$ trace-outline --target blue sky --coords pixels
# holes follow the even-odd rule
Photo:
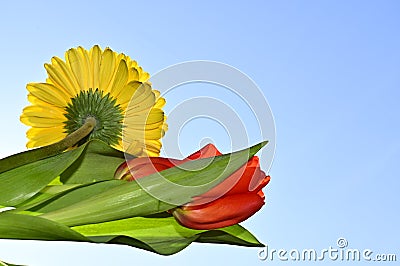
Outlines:
[[[91,1],[33,1],[6,1],[0,11],[0,78],[0,116],[3,123],[0,140],[0,157],[25,150],[25,127],[18,121],[22,108],[27,105],[25,84],[34,81],[43,81],[46,76],[43,66],[53,55],[62,56],[65,50],[80,45],[89,48],[95,43],[128,54],[151,74],[171,65],[190,60],[210,60],[226,63],[244,72],[255,81],[267,99],[274,115],[276,126],[276,154],[270,173],[272,180],[265,190],[268,202],[261,211],[244,223],[262,242],[275,249],[322,249],[335,246],[338,237],[345,237],[351,248],[370,249],[377,253],[396,253],[399,261],[400,218],[398,214],[399,194],[398,163],[400,159],[400,101],[400,3],[396,1],[316,1],[202,1],[197,3],[186,1],[115,1],[111,2]],[[175,256],[163,257],[123,246],[0,240],[0,259],[32,265],[152,265],[156,264],[171,265],[284,265],[279,261],[260,261],[257,257],[258,249],[198,244],[191,246]],[[166,110],[171,111],[184,97],[209,96],[228,102],[241,116],[252,143],[260,140],[260,133],[252,127],[251,116],[241,102],[213,85],[198,84],[180,88],[185,92],[168,94]],[[198,119],[184,127],[178,139],[183,155],[196,150],[204,139],[210,139],[224,151],[230,150],[228,136],[221,127],[211,121]],[[320,265],[340,263],[326,260],[318,263]],[[176,127],[171,116],[168,124]],[[394,265],[395,263],[377,263],[379,265]]]

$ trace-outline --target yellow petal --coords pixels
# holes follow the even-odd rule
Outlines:
[[[133,103],[135,104],[130,103],[127,107],[127,116],[129,116],[133,114],[137,114],[143,112],[149,112],[152,107],[154,106],[155,102],[155,98],[153,94],[149,94],[148,97],[139,102]]]
[[[162,96],[161,98],[161,93],[157,90],[153,90],[153,92],[156,98],[156,104],[153,106],[156,108],[160,108],[160,109],[165,106],[166,102],[164,98]]]
[[[150,110],[146,110],[146,112],[136,113],[130,115],[126,115],[123,122],[125,127],[131,127],[135,128],[142,125],[145,125],[146,129],[149,129],[162,128],[165,123],[165,118],[164,113],[162,110],[158,109],[154,109]]]
[[[160,151],[161,147],[162,146],[160,141],[158,140],[154,140],[150,141],[147,141],[145,145],[145,152],[146,152],[148,156],[159,156]]]
[[[30,93],[29,92],[27,97],[29,102],[30,102],[34,105],[46,106],[48,108],[55,108],[61,110],[65,109],[64,108],[58,107],[41,100],[35,96]]]
[[[162,146],[162,145],[160,140],[149,140],[151,141],[146,141],[146,144],[147,148],[150,148],[154,150],[154,151],[158,150],[159,151]]]
[[[53,118],[45,117],[39,117],[33,116],[21,115],[20,119],[25,125],[37,127],[43,127],[41,128],[50,127],[56,127],[62,125],[62,121]]]
[[[117,143],[119,144],[113,145],[113,149],[114,148],[118,150],[125,150],[123,149],[122,140],[119,141],[121,142]]]
[[[131,59],[130,56],[127,56],[126,59],[127,62],[129,62],[128,67],[131,68],[135,68],[135,70],[138,66],[138,65],[137,61]]]
[[[54,85],[61,88],[65,90],[67,94],[71,97],[75,96],[77,93],[77,86],[75,81],[75,83],[71,80],[74,79],[74,78],[68,69],[65,64],[61,59],[57,57],[53,57],[52,60],[52,64],[45,64],[45,68],[48,74],[49,78]]]
[[[58,88],[51,84],[45,83],[28,83],[27,86],[28,91],[34,96],[45,102],[49,104],[55,105],[62,108],[66,106],[70,99],[69,98],[64,92],[58,89]]]
[[[93,82],[91,85],[89,82],[89,87],[93,89],[95,89],[99,88],[100,71],[100,67],[101,55],[102,52],[99,46],[97,45],[95,45],[90,51],[90,59],[92,70],[92,78]]]
[[[61,109],[57,108],[49,108],[45,106],[36,105],[34,106],[28,106],[23,109],[23,114],[30,116],[45,117],[57,119],[62,120],[62,119],[66,120],[64,115],[65,111]]]
[[[62,134],[62,136],[64,136],[68,134],[64,133],[65,130],[63,124],[62,126],[52,127],[40,128],[36,127],[32,127],[26,132],[26,136],[29,138],[34,140],[38,138],[38,135],[53,135]]]
[[[144,104],[149,107],[149,101],[153,105],[155,102],[155,96],[149,84],[147,83],[143,83],[138,87],[137,87],[129,100],[129,110],[127,110],[127,112],[131,111],[132,112],[136,112],[134,108],[138,108],[140,105]]]
[[[136,68],[134,67],[132,67],[128,66],[129,70],[129,80],[135,80],[135,81],[139,79],[139,74]],[[129,62],[128,60],[127,62]]]
[[[80,56],[83,57],[83,61],[86,69],[87,69],[87,74],[86,87],[83,89],[87,90],[90,88],[94,89],[93,88],[92,86],[94,82],[93,81],[93,77],[91,64],[89,54],[83,47],[79,46],[78,49]]]
[[[100,74],[99,89],[103,91],[106,94],[110,92],[108,88],[113,79],[115,70],[115,56],[114,52],[110,49],[105,49],[102,56],[101,61],[100,70]]]
[[[142,156],[143,155],[143,151],[144,147],[143,143],[140,142],[136,140],[130,141],[126,140],[126,142],[124,139],[123,144],[123,148],[127,153],[138,156]]]
[[[139,81],[146,82],[150,77],[149,73],[148,73],[144,71],[143,71],[142,67],[139,66],[136,68],[139,74]]]
[[[89,80],[89,73],[88,60],[86,56],[85,58],[85,52],[78,48],[79,49],[69,49],[66,53],[66,61],[79,85],[80,91],[84,91],[90,89],[88,88]]]
[[[128,68],[127,68],[125,60],[121,60],[117,69],[114,79],[110,88],[110,93],[113,98],[117,98],[117,94],[118,96],[124,88],[128,80]]]
[[[59,109],[54,108],[50,109],[44,106],[29,106],[24,108],[23,112],[20,118],[21,122],[29,126],[32,126],[37,128],[58,127],[62,127],[63,123],[66,119],[63,114]]]
[[[142,113],[134,113],[131,115],[127,115],[125,119],[126,120],[128,125],[132,124],[133,125],[142,123],[142,121],[146,120],[146,124],[163,123],[164,119],[164,112],[160,109],[153,109],[148,112]]]
[[[118,103],[122,105],[124,109],[127,107],[132,97],[132,95],[134,95],[136,91],[142,84],[141,82],[136,81],[132,81],[127,84],[124,87],[120,94],[116,96]]]
[[[29,148],[44,146],[52,144],[57,142],[63,139],[65,137],[60,134],[61,135],[53,135],[50,134],[46,135],[38,135],[38,139],[32,140],[32,139],[28,141],[27,146]]]
[[[159,128],[149,130],[142,127],[132,128],[132,127],[124,131],[124,138],[133,139],[141,139],[145,138],[147,140],[155,140],[160,139],[163,135],[164,132]]]
[[[166,117],[165,115],[164,120],[164,122],[162,126],[162,130],[165,132],[169,131],[168,130],[168,125],[165,121],[166,121]]]

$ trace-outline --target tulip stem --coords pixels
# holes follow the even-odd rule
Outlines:
[[[49,157],[56,155],[77,144],[91,133],[95,127],[97,123],[95,117],[88,117],[83,125],[78,129],[70,134],[59,142],[35,149],[20,153],[12,155],[0,160],[0,173],[7,171],[20,166],[40,160]]]

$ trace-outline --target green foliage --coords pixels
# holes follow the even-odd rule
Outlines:
[[[30,198],[48,185],[53,180],[67,169],[71,164],[77,160],[86,147],[86,145],[74,150],[30,163],[11,169],[0,174],[0,205],[9,206],[14,206]],[[0,166],[2,163],[0,160]]]
[[[193,242],[227,244],[254,247],[263,245],[252,234],[239,225],[208,231],[190,229],[182,226],[166,211],[191,201],[193,197],[202,194],[221,182],[247,162],[265,143],[258,144],[249,149],[209,159],[194,160],[173,168],[141,178],[137,183],[113,179],[115,169],[125,160],[124,154],[110,147],[102,141],[92,140],[76,149],[21,165],[16,162],[13,167],[12,160],[0,160],[0,169],[5,169],[0,174],[0,206],[16,207],[15,209],[0,213],[0,238],[11,239],[20,239],[78,241],[121,244],[136,247],[164,255],[175,254]]]
[[[87,147],[80,156],[67,170],[62,173],[60,179],[63,183],[70,184],[82,184],[112,179],[115,171],[119,165],[125,161],[125,157],[122,152],[112,148],[99,140],[89,142]]]

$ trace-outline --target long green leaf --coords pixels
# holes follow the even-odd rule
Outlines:
[[[113,180],[106,182],[100,182],[89,184],[81,185],[60,193],[55,197],[50,198],[40,204],[36,204],[27,210],[43,213],[51,212],[56,210],[61,209],[74,204],[90,198],[93,196],[118,186],[125,182],[120,180]],[[67,184],[62,186],[68,186]]]
[[[93,196],[87,199],[63,208],[40,215],[45,218],[59,222],[69,226],[97,223],[115,220],[137,216],[143,216],[163,211],[174,208],[174,205],[170,205],[164,210],[159,210],[160,202],[144,191],[137,183],[117,180],[122,184],[118,186],[102,193],[96,194],[86,191]],[[111,181],[104,181],[104,185],[110,182],[115,182],[115,179]],[[96,190],[96,186],[91,186],[92,190]]]
[[[63,241],[72,241],[117,244],[121,244],[143,249],[163,255],[170,255],[178,252],[185,248],[193,242],[228,244],[251,247],[258,247],[262,245],[251,233],[239,225],[209,231],[201,230],[194,230],[179,225],[173,217],[137,217],[98,224],[85,225],[72,228],[63,225],[40,217],[5,212],[0,214],[0,238],[7,239],[23,239],[40,240]]]
[[[93,241],[133,245],[137,247],[161,254],[166,255],[170,255],[178,252],[186,247],[191,243],[195,241],[206,243],[220,243],[238,245],[252,247],[258,247],[263,246],[251,233],[239,225],[237,225],[210,231],[189,229],[178,224],[173,217],[157,218],[134,217],[134,218],[120,220],[98,224],[87,225],[75,227],[73,229],[89,238]],[[215,239],[211,236],[216,235]]]
[[[124,154],[110,147],[105,143],[99,140],[92,140],[87,143],[85,148],[80,155],[61,175],[61,179],[65,184],[64,184],[59,181],[54,183],[59,185],[48,186],[34,196],[19,204],[18,209],[29,209],[42,203],[59,197],[60,194],[65,194],[65,191],[69,191],[103,180],[112,180],[116,167],[124,161]]]
[[[53,185],[47,186],[38,193],[34,195],[34,196],[23,202],[17,205],[16,208],[19,210],[27,210],[35,207],[60,196],[70,191],[79,187],[85,186],[86,185],[72,184],[69,184],[65,185]]]
[[[85,184],[103,180],[111,180],[118,165],[124,161],[124,154],[110,147],[100,140],[92,140],[84,145],[76,149],[43,159],[34,161],[33,157],[32,162],[21,166],[15,167],[15,160],[20,156],[24,156],[25,160],[32,153],[29,151],[0,160],[0,169],[4,170],[0,175],[0,205],[14,205],[23,204],[37,193],[59,175],[61,175],[61,180],[69,184]],[[42,195],[34,200],[41,200],[52,195]]]
[[[81,184],[90,183],[98,181],[109,180],[113,179],[115,171],[120,164],[125,161],[124,153],[112,148],[105,143],[99,140],[92,140],[87,145],[87,147],[81,155],[66,171],[61,174],[61,182],[69,184]]]
[[[22,239],[45,240],[56,240],[63,241],[61,240],[80,241],[90,241],[87,238],[66,226],[40,217],[9,213],[8,212],[0,213],[0,238],[11,239]]]
[[[110,221],[137,216],[143,216],[166,211],[173,208],[190,202],[193,197],[206,192],[233,173],[249,160],[267,142],[263,142],[248,149],[220,156],[215,157],[211,163],[209,159],[203,159],[186,162],[179,167],[171,168],[161,172],[140,179],[140,184],[136,182],[125,183],[121,185],[87,199],[80,202],[58,210],[41,215],[48,219],[60,222],[67,225],[72,226]]]
[[[0,174],[0,205],[13,206],[23,202],[37,193],[49,183],[68,168],[80,155],[84,151],[85,146],[78,147],[79,148],[44,159],[27,164],[4,172]],[[0,160],[0,165],[5,164],[4,160]]]
[[[0,260],[0,266],[25,266],[23,265],[19,265],[8,263],[5,262]]]
[[[207,231],[202,233],[196,240],[196,242],[204,243],[227,244],[238,245],[252,247],[263,247],[264,245],[257,240],[248,230],[239,225],[234,225],[236,226],[231,226],[223,228],[216,230]]]

